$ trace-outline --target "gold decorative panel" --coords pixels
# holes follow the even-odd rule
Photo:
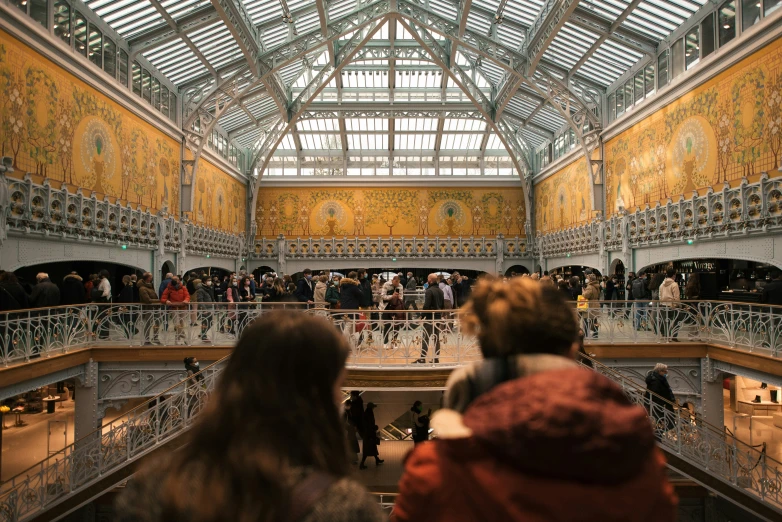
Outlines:
[[[246,185],[202,158],[199,163],[194,190],[195,190],[194,210],[190,217],[195,223],[233,233],[244,233],[246,229]]]
[[[534,186],[535,232],[548,233],[581,224],[591,219],[593,209],[589,175],[586,160],[582,157],[558,171]]]
[[[495,235],[502,234],[524,236],[526,214],[522,188],[473,189],[469,188],[429,189],[416,187],[398,188],[338,188],[333,190],[302,188],[261,188],[256,207],[257,236],[272,237],[281,234],[291,237],[323,236],[328,237],[357,236],[444,236]]]
[[[632,211],[647,204],[651,207],[670,198],[677,200],[680,194],[689,200],[695,190],[702,194],[710,187],[719,190],[725,182],[736,187],[744,176],[751,182],[757,181],[761,172],[767,171],[770,177],[777,177],[782,155],[782,41],[777,40],[651,115],[606,143],[605,148],[607,215],[615,214],[621,206]]]
[[[101,200],[105,194],[113,199],[156,210],[164,208],[176,216],[179,208],[179,143],[123,108],[4,32],[0,30],[0,154],[14,158],[15,177],[21,178],[29,172],[37,183],[48,177],[52,181],[84,188],[88,196],[93,190]]]

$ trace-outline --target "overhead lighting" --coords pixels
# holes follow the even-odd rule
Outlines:
[[[730,29],[731,26],[728,24],[724,24],[723,27],[725,29]]]
[[[288,12],[283,12],[282,17],[282,19],[284,23],[293,24],[293,22],[292,15]]]
[[[503,23],[504,17],[499,13],[495,15],[494,19],[494,23],[498,25],[500,25]]]

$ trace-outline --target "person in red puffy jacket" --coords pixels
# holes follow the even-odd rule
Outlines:
[[[515,278],[508,281],[482,281],[475,288],[461,321],[466,332],[476,334],[485,360],[454,371],[449,378],[443,408],[434,414],[431,424],[437,440],[419,443],[407,457],[392,518],[396,522],[426,521],[431,522],[503,521],[508,522],[671,521],[676,519],[677,499],[665,473],[665,463],[656,441],[645,409],[630,402],[621,389],[607,378],[574,362],[579,327],[562,294],[552,286],[538,284],[530,278]]]
[[[190,295],[187,289],[181,282],[179,276],[174,276],[171,282],[165,289],[161,297],[161,303],[166,305],[171,312],[176,334],[175,340],[176,344],[185,344],[185,334],[184,330],[188,314],[188,308],[190,301]]]

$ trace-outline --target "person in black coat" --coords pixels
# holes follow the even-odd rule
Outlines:
[[[774,305],[782,305],[782,272],[776,271],[771,274],[773,281],[764,286],[761,296],[761,302],[765,304]]]
[[[340,281],[340,306],[342,310],[359,310],[363,298],[363,294],[355,271],[351,271],[346,278],[342,278]]]
[[[30,307],[27,293],[18,281],[15,275],[11,272],[2,271],[0,274],[0,312],[5,312],[26,309]]]
[[[314,285],[312,282],[312,271],[306,268],[303,272],[303,277],[299,279],[296,285],[295,296],[298,302],[313,304],[314,302]]]
[[[648,392],[646,395],[651,409],[650,413],[656,422],[656,429],[660,429],[661,425],[661,421],[665,421],[666,431],[672,429],[674,424],[674,404],[676,400],[671,387],[667,380],[668,368],[666,364],[658,363],[653,370],[646,376],[646,385]],[[666,411],[669,412],[666,416]]]
[[[433,341],[435,346],[435,354],[433,362],[438,364],[439,360],[440,345],[439,340],[440,327],[437,323],[441,317],[441,313],[435,311],[444,310],[444,292],[437,284],[438,275],[434,274],[429,274],[428,279],[428,287],[425,293],[425,298],[421,316],[424,321],[424,327],[425,335],[422,341],[422,348],[421,357],[414,362],[419,363],[426,363],[427,356],[430,343]]]
[[[87,301],[85,289],[83,285],[82,279],[76,272],[72,272],[63,278],[60,294],[60,305],[77,305],[85,303]]]
[[[375,422],[375,418],[373,410],[377,406],[373,403],[369,402],[363,417],[363,424],[364,432],[362,436],[363,444],[362,460],[359,469],[367,469],[365,462],[367,457],[371,456],[375,458],[376,466],[381,464],[385,461],[380,459],[378,447],[379,441],[377,434],[378,427]]]
[[[358,390],[352,390],[350,393],[351,406],[350,413],[351,418],[355,424],[359,433],[363,436],[364,431],[363,427],[364,407],[363,400]]]
[[[362,297],[360,303],[360,307],[363,309],[367,309],[372,307],[372,286],[366,269],[362,269],[358,271],[359,285],[362,292]]]
[[[50,279],[48,274],[42,272],[38,274],[36,278],[38,282],[34,288],[29,300],[32,307],[37,308],[48,308],[60,306],[60,289]]]

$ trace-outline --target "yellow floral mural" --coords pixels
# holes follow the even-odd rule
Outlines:
[[[13,157],[15,172],[13,176],[21,178],[29,172],[37,183],[45,178],[85,189],[87,195],[93,190],[102,199],[104,195],[154,210],[166,208],[169,213],[177,215],[179,211],[179,158],[180,144],[63,70],[8,34],[0,30],[0,155]]]
[[[198,172],[196,176],[194,210],[190,218],[196,223],[228,232],[235,233],[244,233],[246,229],[246,185],[202,158],[198,166]]]
[[[282,234],[290,237],[395,236],[491,236],[500,234],[524,236],[526,213],[522,188],[475,189],[469,188],[427,189],[417,188],[341,188],[332,190],[300,188],[261,188],[256,207],[257,236],[272,237]]]
[[[605,148],[607,214],[611,215],[622,208],[632,211],[647,204],[651,207],[669,198],[676,199],[681,195],[689,199],[695,190],[702,194],[710,187],[720,189],[725,181],[735,187],[745,176],[752,183],[766,170],[772,178],[779,175],[778,168],[782,163],[782,40],[777,40],[608,141]]]
[[[586,161],[583,157],[558,171],[534,186],[535,227],[537,232],[545,233],[559,230],[580,224],[591,219],[593,212],[592,200],[589,175]]]

